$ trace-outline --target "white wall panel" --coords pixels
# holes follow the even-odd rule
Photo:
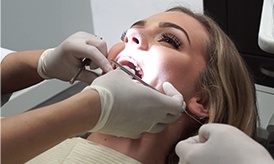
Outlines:
[[[85,31],[92,33],[93,32],[92,19],[90,4],[90,0],[83,0],[79,1],[71,0],[45,0],[47,1],[39,0],[1,0],[1,47],[17,51],[21,50],[36,49],[41,49],[50,47],[54,47],[58,45],[65,39],[70,35],[80,30]]]
[[[203,11],[203,0],[162,0],[164,1],[156,0],[115,0],[111,1],[107,0],[91,0],[91,4],[92,8],[94,29],[94,33],[104,38],[110,48],[114,44],[121,40],[120,39],[121,34],[130,27],[130,25],[140,19],[146,18],[147,17],[158,12],[161,12],[173,6],[178,5],[182,5],[188,7],[194,11],[199,12]]]

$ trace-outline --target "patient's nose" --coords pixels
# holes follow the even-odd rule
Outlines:
[[[128,30],[128,32],[127,33],[124,42],[125,40],[126,44],[130,44],[137,47],[139,49],[144,50],[148,49],[148,42],[145,36],[141,33],[136,30]]]

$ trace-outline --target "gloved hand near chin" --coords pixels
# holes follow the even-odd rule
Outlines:
[[[139,138],[143,132],[157,133],[163,131],[167,126],[167,124],[174,122],[180,117],[181,111],[185,108],[185,104],[183,100],[183,96],[169,83],[164,83],[163,88],[166,93],[166,95],[145,86],[132,81],[131,77],[118,68],[115,70],[95,79],[92,84],[84,89],[93,89],[97,90],[100,96],[101,104],[101,116],[96,126],[90,132],[99,132],[124,137],[135,138]]]
[[[267,150],[263,148],[260,144],[256,142],[248,136],[238,129],[232,126],[223,124],[206,124],[201,127],[199,131],[199,135],[180,142],[176,146],[176,153],[180,158],[179,164],[196,164],[200,163],[207,164],[265,164],[273,164],[274,162]]]
[[[101,39],[91,34],[83,32],[77,32],[69,37],[64,41],[58,47],[44,51],[39,60],[37,71],[38,71],[39,75],[45,79],[56,78],[65,81],[69,81],[75,75],[79,68],[81,68],[83,64],[82,63],[83,58],[87,58],[92,60],[90,67],[92,69],[96,69],[99,67],[105,72],[112,70],[112,68],[106,57],[107,55],[107,47],[105,42]],[[91,71],[83,70],[77,79],[90,84],[98,75],[97,75]]]

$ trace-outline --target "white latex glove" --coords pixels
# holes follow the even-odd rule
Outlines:
[[[163,84],[163,88],[166,94],[166,95],[145,86],[132,81],[131,77],[118,68],[117,69],[95,79],[92,84],[84,89],[94,89],[99,92],[101,103],[101,116],[96,126],[90,132],[99,132],[107,134],[111,134],[117,136],[133,138],[139,138],[143,132],[157,133],[162,131],[168,126],[166,125],[177,120],[180,116],[185,107],[183,97],[171,84],[167,82]]]
[[[82,65],[82,58],[88,58],[92,60],[90,67],[91,69],[95,69],[99,67],[105,72],[112,70],[112,68],[106,57],[107,55],[107,47],[105,42],[101,39],[91,34],[83,32],[77,32],[69,37],[65,40],[57,47],[53,49],[49,49],[44,52],[41,56],[39,60],[37,71],[38,71],[39,75],[45,79],[56,78],[65,81],[69,81],[75,75],[78,70]],[[90,71],[84,69],[77,79],[90,84],[98,75]]]
[[[206,124],[201,127],[199,131],[199,136],[192,137],[186,140],[179,142],[176,146],[176,152],[180,159],[180,164],[242,164],[273,164],[274,162],[272,158],[268,152],[258,143],[252,139],[244,133],[236,128],[232,126],[223,124]]]

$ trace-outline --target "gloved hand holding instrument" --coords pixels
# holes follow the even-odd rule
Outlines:
[[[84,69],[80,71],[78,70],[83,68],[83,64],[85,65],[89,65],[91,69],[96,69],[100,67],[105,73],[112,70],[110,63],[107,59],[107,47],[105,41],[98,37],[94,35],[87,33],[83,32],[79,32],[72,35],[62,42],[58,47],[46,50],[40,57],[37,70],[40,76],[46,79],[56,78],[65,81],[70,81],[72,84],[75,80],[79,80],[90,84],[98,75],[91,71]],[[79,73],[75,79],[77,73]]]
[[[166,92],[163,94],[146,86],[134,82],[131,77],[117,67],[117,69],[106,74],[94,80],[92,84],[83,90],[94,89],[99,93],[101,102],[101,116],[96,126],[90,131],[95,132],[99,132],[119,136],[133,138],[139,138],[143,132],[157,133],[162,131],[166,128],[168,124],[174,122],[180,117],[181,113],[185,108],[185,104],[183,100],[183,96],[168,82],[163,83],[163,90]]]

